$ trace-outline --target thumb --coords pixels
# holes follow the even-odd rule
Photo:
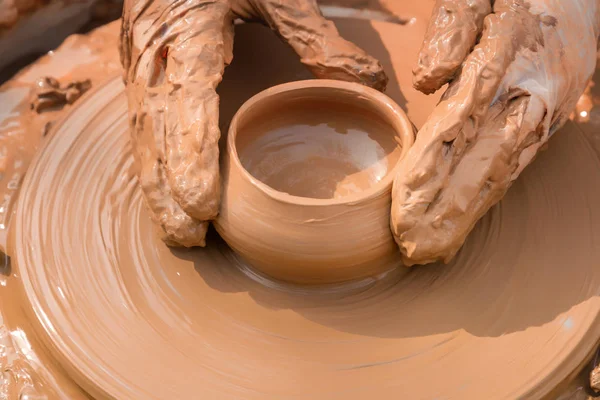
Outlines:
[[[251,10],[240,10],[241,15],[248,18],[257,17],[261,18],[291,46],[301,58],[301,62],[318,78],[336,79],[360,83],[381,90],[385,89],[388,79],[380,63],[357,46],[341,37],[334,24],[323,17],[315,0],[250,0]]]

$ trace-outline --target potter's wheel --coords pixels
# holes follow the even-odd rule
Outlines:
[[[236,399],[327,398],[499,398],[538,397],[548,393],[583,363],[600,336],[599,311],[600,210],[593,207],[600,203],[600,162],[581,133],[570,124],[553,139],[549,149],[523,174],[500,205],[485,216],[452,264],[413,268],[406,276],[392,274],[377,282],[364,282],[353,287],[309,290],[263,282],[240,267],[214,232],[206,249],[170,250],[157,238],[137,186],[128,145],[126,103],[121,80],[117,77],[87,95],[56,129],[28,172],[13,222],[11,251],[41,338],[73,378],[93,396],[123,399],[231,398]],[[244,99],[269,85],[308,76],[292,54],[260,26],[241,26],[237,30],[236,58],[221,89],[224,126]],[[418,26],[350,22],[340,24],[343,34],[381,59],[392,78],[391,95],[419,126],[436,100],[399,88],[409,88],[410,66],[420,42],[406,36],[423,34]],[[272,64],[262,70],[262,57],[270,57]]]

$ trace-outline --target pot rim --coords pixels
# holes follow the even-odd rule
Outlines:
[[[310,79],[280,84],[262,91],[250,98],[238,109],[231,122],[228,133],[227,146],[228,155],[245,180],[249,181],[253,186],[272,199],[282,203],[304,206],[326,206],[349,205],[367,202],[382,195],[391,190],[392,184],[401,162],[414,143],[415,137],[415,131],[411,122],[405,112],[389,97],[383,93],[358,83],[344,81],[324,79]],[[324,89],[338,89],[368,99],[375,104],[375,108],[386,109],[386,114],[393,114],[399,129],[395,129],[402,144],[402,151],[396,163],[388,174],[381,180],[366,190],[339,198],[323,199],[296,196],[274,189],[253,176],[242,164],[239,158],[236,145],[236,140],[240,118],[255,106],[279,94],[301,90]]]

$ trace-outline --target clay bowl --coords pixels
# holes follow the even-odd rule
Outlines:
[[[392,180],[399,161],[414,142],[414,128],[403,110],[384,94],[358,84],[331,80],[308,80],[278,85],[255,95],[238,110],[231,123],[227,140],[227,150],[222,158],[223,188],[221,212],[214,224],[218,232],[234,251],[260,272],[279,280],[301,283],[335,283],[376,275],[399,265],[400,258],[389,227]]]

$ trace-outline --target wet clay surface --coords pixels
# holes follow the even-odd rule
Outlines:
[[[241,256],[262,273],[286,282],[320,284],[341,282],[375,276],[398,267],[400,263],[399,252],[389,230],[391,188],[396,165],[389,166],[390,170],[370,180],[371,171],[388,167],[387,162],[404,157],[414,140],[414,130],[405,112],[379,91],[354,83],[312,79],[273,87],[253,97],[240,108],[229,126],[227,148],[222,157],[223,197],[219,214],[214,224],[221,237]],[[257,174],[281,188],[289,187],[289,180],[295,180],[298,172],[305,187],[301,194],[313,194],[314,180],[328,178],[323,184],[330,188],[326,198],[299,197],[277,190],[256,179]],[[312,115],[317,136],[311,137],[311,130],[302,135],[297,129],[307,130],[307,125],[302,125],[291,131],[293,140],[289,140],[289,119],[308,114]],[[324,129],[324,121],[331,121],[332,128],[358,124],[370,131],[370,135],[352,129],[341,132]],[[284,160],[276,160],[272,168],[267,165],[282,152],[286,155],[288,145],[295,147],[295,154],[289,154],[292,167]],[[351,114],[342,123],[331,105],[322,105],[325,100]],[[265,123],[271,144],[252,137],[264,134]],[[272,119],[275,127],[284,123],[288,128],[282,132],[270,131]],[[244,160],[256,174],[252,176],[243,166]],[[267,152],[254,148],[256,144],[269,147]],[[265,166],[262,170],[253,167],[249,161]],[[333,190],[344,193],[344,197],[331,195]],[[311,169],[316,162],[318,167],[326,167],[323,171]],[[367,146],[374,143],[381,150],[371,149]],[[316,113],[326,111],[332,119]],[[340,160],[345,161],[347,165],[333,164]],[[313,143],[307,144],[304,138],[314,139]],[[275,172],[273,178],[265,174]],[[379,122],[371,122],[369,116]],[[362,190],[356,185],[362,183]]]
[[[126,132],[125,99],[117,79],[83,106],[91,115],[77,114],[78,126],[57,132],[44,158],[53,169],[46,181],[38,174],[39,194],[31,193],[33,220],[40,221],[40,209],[55,223],[81,235],[77,237],[58,230],[37,229],[36,234],[52,237],[51,266],[38,263],[29,290],[44,290],[44,308],[53,310],[52,326],[61,326],[61,345],[84,344],[89,350],[58,358],[82,386],[101,399],[111,389],[120,398],[128,398],[126,390],[142,390],[140,398],[169,397],[181,389],[188,396],[216,394],[233,398],[327,397],[356,398],[402,392],[414,398],[442,396],[460,398],[513,398],[525,393],[535,398],[549,391],[576,370],[599,335],[595,322],[598,287],[597,268],[589,262],[599,252],[593,232],[598,223],[596,186],[598,179],[598,104],[593,87],[578,111],[576,124],[570,123],[551,141],[547,152],[517,181],[507,197],[484,218],[452,265],[421,268],[402,280],[393,275],[377,283],[367,282],[355,287],[321,289],[316,293],[261,280],[231,261],[229,250],[212,234],[206,251],[170,251],[158,241],[137,191],[126,134],[110,134],[111,129]],[[46,338],[40,341],[21,312],[19,287],[20,269],[14,268],[0,288],[3,311],[9,324],[2,331],[3,390],[19,386],[24,394],[33,389],[52,398],[87,398],[44,349],[61,352]],[[424,19],[404,27],[385,24],[338,23],[346,37],[363,45],[372,44],[390,76],[389,94],[406,108],[417,126],[421,126],[436,100],[417,96],[410,89],[412,61],[405,54],[417,54],[419,43],[410,43],[408,36],[424,36]],[[271,55],[286,49],[275,40],[264,46],[271,33],[257,30],[255,46],[243,42],[235,55],[258,67],[257,56],[270,57],[275,68],[285,64],[286,58]],[[280,82],[274,74],[257,83],[245,78],[253,71],[233,64],[229,70],[232,85],[221,88],[223,98],[241,88],[248,94]],[[66,148],[76,149],[89,158],[58,165]],[[243,100],[230,96],[231,110],[222,110],[222,119],[227,121]],[[137,270],[116,268],[123,261],[136,259]],[[307,375],[314,385],[299,384],[294,377]],[[291,68],[293,79],[305,77],[305,70]],[[109,366],[110,377],[98,377],[99,367]],[[139,376],[140,365],[150,366],[150,376]],[[494,366],[494,380],[488,381],[490,364]],[[591,232],[587,241],[580,240],[581,232]],[[361,27],[356,38],[349,33]],[[564,197],[565,190],[576,195]]]
[[[101,28],[86,36],[74,35],[70,37],[54,52],[50,52],[39,60],[31,67],[24,70],[1,87],[0,98],[3,107],[0,111],[0,163],[2,203],[0,207],[0,248],[4,248],[6,228],[16,193],[31,159],[39,147],[43,137],[50,129],[52,125],[70,106],[80,96],[91,87],[105,80],[107,75],[120,71],[115,34],[119,24],[113,23]]]
[[[382,180],[396,164],[401,152],[401,144],[397,141],[394,128],[374,114],[356,107],[343,107],[334,103],[307,99],[285,103],[272,110],[268,117],[246,122],[244,128],[237,138],[238,155],[245,169],[256,178],[276,190],[295,196],[321,199],[342,198],[351,194],[363,192]]]
[[[428,27],[416,66],[413,71],[414,77],[414,86],[423,93],[430,94],[441,88],[445,84],[454,77],[456,69],[460,66],[472,47],[483,26],[484,19],[491,11],[491,2],[487,0],[475,0],[460,2],[449,0],[437,0]]]
[[[66,104],[72,104],[80,98],[85,92],[91,88],[91,80],[87,79],[82,81],[73,81],[62,87],[58,81],[51,77],[45,77],[39,79],[35,84],[31,102],[31,107],[35,112],[40,113],[51,109],[62,110]]]
[[[402,391],[409,397],[504,398],[545,395],[578,368],[600,335],[596,323],[599,279],[595,262],[600,250],[593,237],[580,241],[578,232],[592,232],[600,218],[593,206],[600,198],[592,183],[600,179],[599,160],[588,138],[571,122],[553,140],[549,149],[517,182],[504,200],[480,223],[452,265],[418,268],[400,280],[393,274],[381,280],[352,287],[319,289],[314,292],[260,280],[232,261],[230,252],[213,234],[204,250],[170,250],[159,242],[137,186],[127,135],[126,99],[119,79],[82,98],[82,106],[56,131],[25,184],[22,201],[31,214],[19,214],[14,246],[19,264],[16,269],[36,310],[45,310],[47,317],[35,323],[41,339],[81,386],[97,397],[169,398],[203,394],[208,397],[235,398],[327,397],[360,398],[374,393],[382,399]],[[380,43],[385,52],[374,51],[403,90],[392,84],[389,94],[407,108],[418,127],[434,104],[410,90],[410,65],[404,52],[416,55],[419,44],[398,53],[391,50],[398,37],[424,34],[424,25],[406,26],[373,23],[350,40]],[[275,38],[271,50],[264,44],[271,33],[257,28],[258,48],[244,42],[235,55],[246,62],[246,68],[229,67],[231,86],[223,86],[221,94],[235,110],[243,100],[228,95],[242,88],[248,95],[279,82],[271,76],[261,83],[244,79],[254,55],[281,49]],[[48,258],[38,246],[17,245],[23,241],[48,245],[54,257]],[[355,30],[361,23],[339,23],[340,30]],[[302,69],[288,69],[292,78],[304,77]],[[274,59],[274,68],[282,65],[284,56]],[[60,222],[63,231],[45,229]],[[296,376],[301,376],[312,385],[298,384]],[[488,365],[494,365],[495,376],[490,377]],[[222,112],[223,121],[233,111]],[[86,155],[73,160],[69,154]],[[578,195],[565,197],[564,190]]]
[[[247,21],[260,21],[269,27],[296,52],[301,62],[318,78],[343,79],[381,89],[385,88],[388,80],[379,62],[354,43],[343,38],[333,23],[323,18],[315,0],[245,0],[208,2],[199,7],[193,2],[174,3],[169,0],[130,0],[125,4],[120,42],[120,51],[129,103],[132,144],[144,197],[153,218],[163,231],[163,240],[171,246],[205,246],[205,235],[210,221],[217,217],[220,205],[221,185],[219,166],[219,100],[216,89],[220,82],[225,68],[233,59],[233,22],[237,17]]]
[[[0,246],[4,251],[8,225],[18,191],[31,160],[52,126],[72,105],[62,101],[62,93],[66,101],[67,90],[60,91],[60,86],[66,89],[71,85],[71,97],[82,92],[81,82],[89,82],[92,87],[102,82],[108,74],[120,72],[117,48],[117,36],[118,24],[112,24],[101,28],[86,36],[75,35],[70,37],[54,52],[47,54],[30,67],[22,71],[0,88],[0,104],[0,191],[1,195],[0,216]],[[0,279],[0,294],[2,307],[0,315],[0,365],[2,369],[0,377],[0,399],[11,399],[44,396],[51,398],[82,398],[81,392],[71,380],[62,378],[61,368],[39,348],[39,342],[29,334],[32,325],[23,314],[19,295],[15,294],[15,280],[19,275],[11,269],[8,259],[3,257]],[[47,96],[57,91],[59,86],[58,100],[50,107],[35,107],[41,104],[49,105]]]
[[[376,282],[368,281],[349,287],[306,289],[263,281],[240,266],[219,239],[211,235],[208,247],[198,250],[169,250],[156,236],[140,197],[126,135],[123,88],[118,78],[79,104],[92,115],[76,117],[58,128],[28,176],[19,205],[33,211],[16,215],[13,248],[25,291],[35,310],[45,313],[37,328],[52,352],[81,386],[97,397],[138,398],[174,398],[200,393],[213,398],[280,398],[284,396],[362,398],[377,391],[378,398],[392,398],[399,390],[411,397],[469,397],[508,398],[544,395],[579,366],[599,338],[597,319],[600,302],[596,295],[600,282],[595,262],[600,250],[594,241],[579,240],[579,230],[592,231],[600,218],[593,205],[600,196],[588,183],[600,179],[599,161],[586,139],[574,129],[556,137],[554,145],[522,178],[497,209],[487,216],[452,265],[420,268],[399,279],[394,273]],[[72,153],[86,155],[76,163],[62,163]],[[49,260],[42,248],[27,243],[44,243],[54,256]],[[560,194],[564,188],[581,195],[566,198]],[[143,375],[130,373],[138,365],[146,365]],[[300,385],[295,378],[300,374],[313,384]],[[60,221],[66,230],[44,229]],[[496,365],[494,377],[487,373],[485,365]],[[96,180],[88,179],[92,171],[102,171]],[[44,214],[47,225],[35,224]],[[423,386],[432,374],[439,378]],[[158,356],[164,363],[152,363]]]

